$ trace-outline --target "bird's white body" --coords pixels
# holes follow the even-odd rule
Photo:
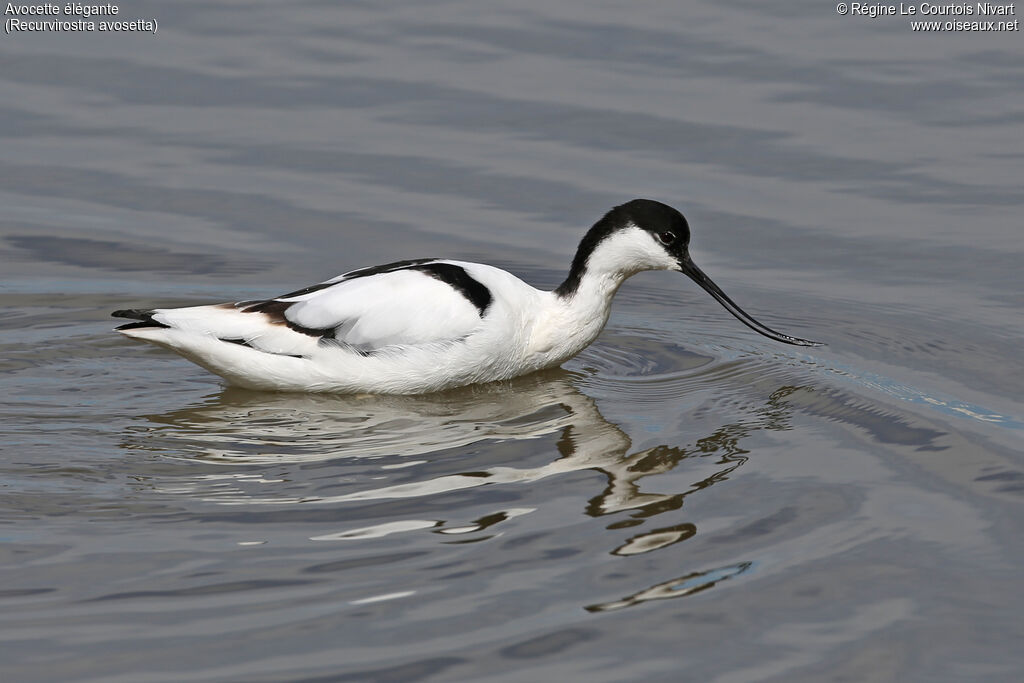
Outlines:
[[[613,294],[639,264],[632,259],[614,258],[628,242],[626,234],[605,246],[607,264],[595,263],[574,296],[565,299],[553,292],[538,290],[506,271],[487,265],[442,259],[428,261],[425,265],[440,263],[460,267],[490,292],[492,300],[483,316],[467,298],[447,284],[418,270],[398,270],[345,280],[345,274],[334,279],[335,286],[276,300],[293,304],[292,320],[306,328],[321,329],[345,326],[341,344],[329,343],[232,304],[153,310],[152,319],[167,326],[121,330],[127,336],[167,347],[238,386],[265,390],[418,394],[462,385],[506,379],[563,363],[589,345],[600,333],[608,319]],[[245,340],[245,345],[224,340]]]
[[[482,318],[470,302],[443,283],[417,271],[399,271],[354,280],[334,290],[322,290],[296,299],[307,304],[307,315],[348,313],[347,308],[363,313],[349,335],[354,348],[322,343],[317,339],[236,307],[206,306],[154,311],[154,319],[171,327],[124,330],[124,335],[166,346],[238,386],[255,389],[352,393],[422,393],[461,385],[505,379],[562,362],[576,352],[555,341],[548,329],[557,317],[557,303],[552,293],[539,291],[500,269],[478,264],[442,261],[465,267],[472,276],[490,289],[495,298]],[[250,345],[222,342],[224,334],[247,340]],[[372,353],[358,353],[376,341]]]
[[[639,271],[657,269],[680,270],[700,281],[685,249],[690,235],[683,216],[670,207],[642,199],[611,210],[583,239],[566,282],[553,292],[538,290],[509,273],[491,266],[443,259],[422,259],[349,272],[320,284],[275,299],[169,309],[115,311],[115,316],[140,320],[117,328],[126,336],[168,348],[238,386],[261,390],[413,394],[509,378],[561,364],[581,351],[599,335],[608,319],[612,298],[624,280]],[[773,332],[781,341],[802,342]]]

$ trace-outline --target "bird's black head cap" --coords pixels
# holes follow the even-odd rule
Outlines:
[[[587,260],[599,244],[617,231],[633,225],[652,234],[658,242],[662,244],[668,252],[677,258],[682,258],[687,252],[690,236],[689,226],[684,216],[677,210],[670,206],[653,200],[638,198],[612,208],[588,231],[581,241],[572,263],[568,277],[555,291],[562,296],[567,296],[575,292],[586,267]]]

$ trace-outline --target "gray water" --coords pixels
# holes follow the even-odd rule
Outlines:
[[[992,681],[1020,680],[1024,667],[1022,384],[1024,57],[1020,32],[913,34],[907,18],[837,16],[834,5],[813,2],[404,2],[123,2],[119,19],[158,18],[158,34],[32,33],[0,38],[0,395],[0,676],[6,681]],[[420,398],[277,395],[231,390],[184,359],[112,335],[111,309],[208,303],[276,295],[360,266],[427,255],[496,263],[540,287],[558,284],[581,233],[608,208],[638,195],[677,205],[691,219],[694,260],[746,309],[775,329],[829,343],[809,350],[776,344],[749,332],[685,277],[642,273],[622,288],[602,338],[561,370]]]

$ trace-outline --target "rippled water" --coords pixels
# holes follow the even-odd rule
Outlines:
[[[414,680],[1009,681],[1024,671],[1021,410],[1021,186],[1024,62],[1019,33],[912,35],[904,19],[840,17],[821,3],[455,3],[122,3],[122,17],[158,17],[158,35],[8,34],[0,44],[0,302],[0,555],[0,675],[10,681]],[[694,259],[746,309],[776,329],[829,343],[809,350],[772,344],[741,326],[684,277],[641,274],[625,285],[601,340],[563,368],[503,383],[420,397],[279,395],[230,390],[188,362],[110,334],[109,310],[132,306],[188,305],[279,294],[361,265],[433,254],[496,263],[543,287],[558,283],[582,231],[612,204],[643,195],[677,205],[691,218]]]

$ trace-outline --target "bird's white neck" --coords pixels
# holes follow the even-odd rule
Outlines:
[[[577,255],[569,275],[565,282],[551,294],[549,312],[539,320],[531,344],[532,350],[560,362],[573,356],[597,338],[609,318],[613,296],[625,280],[636,272],[657,268],[667,268],[675,265],[666,254],[663,265],[658,259],[654,243],[636,228],[621,231],[602,240],[589,253]]]
[[[608,320],[614,295],[625,280],[632,273],[612,272],[588,272],[580,281],[576,291],[567,297],[559,297],[567,340],[573,348],[572,355],[577,353],[597,338]]]
[[[609,317],[613,296],[627,276],[619,274],[606,274],[600,275],[589,273],[579,281],[576,288],[571,294],[563,295],[556,291],[543,293],[548,303],[535,320],[530,338],[528,351],[534,358],[538,368],[560,364],[580,352],[598,337]]]

